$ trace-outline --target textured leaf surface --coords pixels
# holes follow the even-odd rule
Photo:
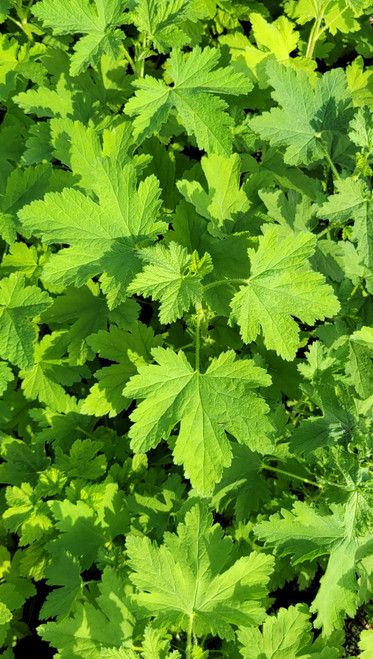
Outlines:
[[[211,526],[212,518],[203,504],[196,504],[186,515],[184,524],[179,524],[176,534],[165,533],[164,543],[159,547],[145,537],[128,536],[127,551],[133,572],[131,578],[137,588],[144,592],[136,593],[136,601],[153,614],[160,625],[164,619],[186,631],[191,617],[197,634],[212,632],[223,638],[234,639],[231,624],[258,622],[262,619],[262,610],[259,604],[249,600],[260,599],[266,593],[265,586],[272,568],[272,558],[255,552],[241,558],[224,570],[232,548],[230,540],[222,537],[221,528],[217,525]]]
[[[297,658],[332,659],[339,657],[338,649],[329,647],[329,653],[320,653],[313,651],[312,644],[313,637],[311,632],[312,628],[308,611],[306,605],[297,605],[279,609],[277,615],[268,617],[262,627],[262,632],[257,628],[249,628],[241,629],[238,633],[238,637],[243,646],[240,651],[245,659],[282,659]]]
[[[30,368],[33,364],[34,358],[34,341],[36,337],[36,330],[31,320],[39,315],[50,306],[52,301],[47,293],[34,286],[24,286],[24,276],[12,273],[8,278],[4,278],[0,283],[0,353],[3,358],[7,359],[20,367]]]
[[[315,91],[313,90],[308,74],[302,70],[297,71],[276,62],[270,62],[267,67],[270,84],[274,88],[273,97],[281,107],[275,108],[250,121],[251,128],[274,146],[286,147],[285,154],[285,162],[296,165],[307,164],[322,159],[334,135],[342,134],[347,127],[350,114],[348,110],[351,104],[351,97],[344,72],[340,68],[330,71],[316,81]]]
[[[151,295],[154,300],[160,300],[160,322],[164,324],[173,322],[189,309],[192,303],[200,302],[202,298],[201,278],[213,268],[209,260],[200,268],[195,256],[188,254],[186,249],[172,241],[166,248],[159,243],[152,248],[146,248],[141,251],[141,258],[148,263],[128,287],[129,292],[133,292],[147,296]]]
[[[169,59],[169,74],[174,83],[172,87],[149,76],[135,83],[138,90],[135,95],[125,106],[125,112],[131,116],[140,115],[134,119],[135,138],[142,140],[159,130],[168,117],[171,109],[174,105],[179,114],[188,134],[194,135],[200,149],[228,156],[231,150],[232,139],[229,128],[234,124],[228,114],[224,112],[226,103],[214,95],[218,94],[238,95],[248,93],[252,87],[251,83],[242,75],[234,71],[231,67],[217,68],[220,56],[218,50],[207,47],[203,49],[195,47],[186,59],[179,50],[173,50]]]
[[[373,208],[372,193],[368,191],[367,187],[362,180],[357,181],[352,178],[347,178],[336,183],[336,194],[332,195],[319,211],[319,216],[327,218],[332,221],[336,221],[342,223],[353,218],[355,222],[352,234],[352,239],[358,243],[358,251],[363,261],[368,268],[373,268]]]
[[[269,543],[275,543],[281,555],[292,554],[294,562],[300,562],[328,554],[329,559],[326,571],[320,582],[320,587],[316,597],[311,606],[311,611],[318,614],[315,625],[323,628],[324,636],[329,636],[335,628],[340,628],[346,614],[353,618],[358,604],[355,561],[359,542],[356,538],[357,527],[356,504],[352,500],[350,509],[344,520],[338,513],[331,515],[324,515],[302,502],[294,503],[293,512],[282,510],[282,518],[274,516],[267,522],[263,522],[256,526],[255,532]]]
[[[124,395],[145,399],[131,415],[133,425],[130,430],[131,445],[136,452],[145,452],[156,446],[164,438],[168,438],[173,427],[180,422],[180,428],[173,453],[176,464],[183,464],[187,476],[201,493],[208,493],[216,482],[220,480],[223,468],[231,463],[231,450],[225,431],[231,432],[239,441],[259,450],[271,445],[268,437],[271,427],[265,416],[267,410],[266,403],[252,390],[269,384],[270,380],[263,369],[257,367],[249,360],[236,361],[233,352],[224,353],[212,362],[204,374],[193,369],[182,352],[177,353],[157,347],[152,353],[159,364],[139,368],[139,374],[133,377],[124,390]],[[194,460],[196,455],[200,456],[199,461]]]
[[[75,46],[75,54],[71,57],[70,75],[77,75],[89,64],[96,64],[103,53],[107,53],[115,57],[119,56],[121,40],[121,35],[119,31],[114,31],[110,28],[120,22],[122,11],[126,3],[122,0],[96,0],[95,5],[77,0],[62,0],[57,7],[53,0],[42,0],[33,7],[33,14],[41,20],[44,27],[52,28],[55,34],[83,33],[87,35],[79,39]]]
[[[239,155],[234,154],[228,158],[214,154],[201,158],[201,165],[208,184],[208,192],[205,191],[201,184],[197,181],[182,180],[178,182],[178,188],[188,202],[192,203],[198,213],[212,222],[213,227],[223,228],[228,227],[238,214],[247,211],[249,207],[249,202],[244,191],[240,186],[241,166]]]
[[[97,599],[97,609],[91,602],[77,603],[73,616],[66,618],[61,623],[51,622],[39,626],[38,632],[45,641],[50,642],[58,649],[62,659],[78,655],[84,659],[92,659],[101,655],[101,649],[107,647],[119,647],[123,645],[128,648],[131,640],[133,619],[128,607],[129,603],[123,588],[122,582],[111,567],[106,567],[102,575],[102,579],[99,585],[99,595]]]
[[[275,351],[283,358],[289,360],[294,359],[298,344],[299,330],[293,316],[311,325],[317,319],[322,319],[326,316],[333,316],[339,309],[339,302],[334,296],[330,287],[324,283],[324,278],[319,274],[310,270],[307,259],[313,254],[316,240],[312,234],[300,233],[282,239],[275,228],[269,228],[260,239],[258,251],[248,250],[251,263],[250,277],[233,298],[231,304],[232,312],[231,317],[239,324],[242,337],[245,342],[255,341],[261,327],[266,347]]]
[[[75,284],[79,287],[95,275],[102,274],[102,288],[107,295],[109,307],[116,307],[126,297],[126,288],[140,264],[136,249],[142,242],[155,237],[164,225],[158,220],[159,198],[160,191],[156,177],[149,177],[136,188],[136,177],[134,168],[128,164],[122,168],[111,160],[97,160],[91,173],[95,178],[94,189],[100,200],[98,204],[78,190],[66,188],[60,193],[48,193],[44,199],[23,208],[19,215],[25,230],[41,237],[45,244],[65,243],[71,246],[51,258],[44,270],[46,279],[55,284]]]

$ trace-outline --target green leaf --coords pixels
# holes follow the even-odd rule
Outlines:
[[[42,323],[64,325],[68,330],[68,351],[71,363],[80,365],[93,356],[87,340],[89,336],[107,327],[109,311],[106,302],[100,294],[99,286],[89,281],[88,284],[78,289],[72,286],[66,289],[63,294],[55,297],[51,307],[41,317]]]
[[[373,205],[372,194],[362,180],[356,180],[352,177],[336,181],[336,193],[330,196],[318,212],[318,216],[324,218],[340,223],[344,223],[351,219],[354,219],[354,227],[352,233],[351,240],[358,242],[358,252],[365,265],[369,268],[373,268]]]
[[[170,641],[164,638],[164,632],[158,630],[151,627],[146,627],[144,634],[144,639],[142,645],[142,659],[181,659],[181,654],[177,651],[170,652]]]
[[[16,104],[28,114],[34,114],[38,117],[51,117],[56,116],[65,117],[73,114],[73,97],[71,91],[66,85],[66,79],[62,73],[56,85],[56,90],[45,86],[40,86],[37,88],[32,88],[18,94],[13,99]]]
[[[91,659],[101,657],[101,650],[110,647],[119,647],[123,645],[128,649],[131,644],[133,618],[130,612],[128,598],[124,590],[123,584],[113,568],[107,566],[103,572],[101,581],[98,585],[100,593],[96,600],[97,608],[91,602],[79,603],[75,606],[73,615],[59,622],[50,622],[38,627],[38,632],[44,640],[58,649],[61,659],[68,659],[74,656],[78,656],[82,659]]]
[[[55,450],[55,463],[57,468],[73,477],[77,478],[81,477],[87,480],[95,480],[105,475],[107,464],[106,456],[98,452],[104,447],[102,442],[86,438],[83,440],[76,440],[72,445],[68,455],[64,454],[61,448],[57,446]]]
[[[319,591],[311,607],[311,612],[318,614],[314,623],[315,627],[323,627],[324,636],[330,635],[335,628],[342,628],[346,615],[354,617],[359,603],[356,580],[356,555],[357,545],[356,540],[345,540],[334,547],[330,554],[328,565],[325,573],[321,579]]]
[[[250,13],[250,20],[254,37],[258,46],[266,52],[273,52],[277,60],[282,61],[288,59],[291,52],[296,49],[299,37],[299,33],[294,30],[295,25],[284,16],[280,16],[276,21],[267,22],[261,14],[257,13]]]
[[[91,387],[90,391],[81,408],[82,413],[100,416],[107,414],[111,417],[118,415],[123,409],[127,409],[132,400],[123,396],[123,388],[134,373],[138,365],[143,365],[152,359],[151,349],[160,344],[160,337],[155,337],[152,328],[146,326],[141,323],[137,323],[130,332],[118,328],[112,325],[109,332],[100,331],[95,335],[89,336],[88,343],[102,358],[119,362],[99,369],[94,374],[98,381]]]
[[[24,275],[14,273],[0,281],[0,352],[1,356],[22,368],[32,368],[34,361],[34,341],[36,337],[36,331],[31,321],[51,305],[52,301],[48,294],[35,286],[24,286]]]
[[[153,247],[143,249],[140,254],[141,258],[148,263],[129,285],[128,292],[141,294],[146,297],[150,296],[155,300],[161,300],[160,306],[159,317],[162,324],[172,323],[184,313],[189,310],[191,304],[202,301],[202,288],[201,281],[204,275],[209,273],[212,269],[211,258],[206,254],[200,262],[197,254],[189,255],[186,249],[174,242],[170,242],[167,247],[159,243]]]
[[[3,461],[0,465],[0,483],[3,483],[21,486],[24,481],[30,485],[35,486],[40,474],[50,466],[50,458],[46,456],[44,446],[40,444],[30,446],[23,441],[10,437],[1,436],[0,448]]]
[[[264,236],[259,238],[259,247],[256,252],[252,249],[248,250],[251,263],[251,272],[246,284],[235,294],[231,303],[231,318],[238,323],[243,340],[247,343],[255,340],[261,327],[266,347],[276,351],[283,359],[290,360],[294,359],[299,341],[299,330],[296,322],[291,316],[295,316],[305,323],[312,324],[317,320],[336,314],[340,307],[338,300],[334,297],[331,287],[325,284],[323,276],[310,270],[307,259],[314,253],[316,237],[308,233],[300,233],[281,238],[278,228],[267,227]]]
[[[0,361],[0,395],[2,395],[7,388],[9,382],[10,382],[15,378],[11,369],[7,364],[7,363]]]
[[[53,500],[49,502],[50,508],[56,521],[55,526],[60,533],[60,537],[56,540],[49,542],[46,546],[49,552],[55,555],[59,555],[61,551],[67,551],[81,560],[83,569],[89,568],[97,556],[97,551],[104,542],[104,538],[102,530],[97,521],[95,513],[85,502],[78,501],[76,505],[67,500],[63,501]]]
[[[27,279],[34,280],[38,279],[37,275],[41,273],[41,264],[46,258],[43,254],[39,256],[37,249],[34,245],[29,246],[22,242],[15,242],[9,246],[8,253],[2,258],[1,269],[5,274],[9,274],[12,272],[19,272],[24,274]]]
[[[349,380],[356,390],[359,395],[363,398],[368,398],[373,389],[373,329],[368,327],[364,327],[354,332],[350,337],[350,345],[349,358],[346,367],[346,373],[349,377]]]
[[[286,147],[284,158],[287,163],[295,165],[306,165],[324,158],[327,150],[331,148],[332,140],[345,133],[350,116],[351,96],[344,73],[340,68],[329,71],[316,81],[315,91],[313,90],[308,74],[303,70],[296,71],[277,62],[269,62],[267,66],[269,81],[274,90],[272,96],[282,109],[276,108],[250,120],[250,126],[263,140],[268,141],[274,146]]]
[[[44,27],[51,28],[55,34],[59,35],[63,34],[82,33],[86,35],[78,40],[74,47],[75,53],[71,58],[70,75],[74,76],[79,74],[90,64],[96,65],[105,52],[115,59],[119,56],[121,43],[123,38],[121,32],[112,28],[121,24],[122,11],[127,3],[123,0],[95,0],[95,5],[81,2],[80,0],[61,0],[57,9],[53,0],[42,0],[33,7],[33,13],[42,23]]]
[[[180,192],[195,208],[198,214],[211,221],[211,232],[213,236],[216,228],[224,230],[228,233],[233,221],[242,213],[248,210],[250,204],[243,188],[240,188],[241,162],[239,155],[234,154],[227,158],[214,154],[201,158],[201,165],[208,184],[208,192],[206,192],[198,181],[180,180],[177,185]]]
[[[313,638],[309,612],[306,606],[302,604],[279,609],[276,616],[269,616],[264,623],[261,631],[257,628],[241,628],[238,634],[238,639],[244,645],[239,651],[245,659],[281,659],[298,658],[309,659],[322,659],[336,659],[340,656],[337,649],[329,647],[329,654],[320,654],[313,651],[312,642]]]
[[[39,617],[41,620],[56,616],[57,620],[65,618],[70,612],[74,604],[81,593],[82,589],[82,581],[80,575],[81,568],[79,563],[76,558],[66,552],[53,559],[53,562],[45,569],[45,575],[48,586],[59,586],[49,592],[40,611]]]
[[[157,446],[161,439],[167,439],[175,425],[180,422],[180,428],[173,453],[176,464],[183,464],[187,476],[200,493],[207,494],[220,479],[223,471],[231,462],[231,450],[226,431],[255,450],[262,451],[271,446],[268,436],[272,426],[266,418],[267,407],[262,398],[252,391],[259,387],[269,385],[270,379],[263,369],[257,367],[249,360],[236,360],[233,351],[223,353],[211,362],[205,374],[193,369],[182,351],[177,354],[170,349],[156,348],[151,352],[158,364],[138,368],[139,374],[134,376],[124,389],[124,395],[136,398],[145,398],[131,415],[133,424],[130,430],[131,446],[135,452],[145,452]],[[199,460],[194,459],[196,455],[200,456]]]
[[[48,188],[51,175],[51,167],[48,163],[34,167],[29,167],[25,169],[17,168],[13,170],[8,179],[4,196],[0,197],[0,233],[5,240],[9,243],[13,243],[16,239],[16,233],[19,227],[17,216],[18,211],[25,205],[37,198],[43,197]]]
[[[254,529],[255,533],[269,543],[274,543],[278,548],[280,555],[292,554],[294,563],[310,560],[328,553],[329,559],[326,571],[320,582],[320,588],[310,610],[319,614],[314,624],[317,628],[322,626],[325,636],[329,636],[335,628],[341,628],[346,614],[353,618],[358,605],[356,574],[356,553],[360,542],[355,538],[357,532],[354,503],[350,508],[347,506],[344,520],[339,511],[332,514],[322,514],[304,502],[296,501],[291,512],[284,509],[281,511],[282,517],[278,515],[271,516],[269,521],[260,522]]]
[[[232,447],[233,458],[230,466],[224,470],[222,478],[215,487],[212,499],[212,505],[221,513],[230,503],[234,503],[234,510],[237,521],[244,521],[248,516],[251,511],[259,510],[262,504],[268,502],[270,497],[267,482],[260,473],[262,464],[261,456],[257,453],[253,453],[248,447],[243,445],[233,444]]]
[[[132,20],[140,32],[147,34],[149,40],[160,53],[168,52],[170,47],[175,46],[180,47],[189,43],[190,39],[187,34],[183,32],[181,24],[185,21],[189,14],[191,0],[136,0],[136,6],[131,15]]]
[[[241,558],[224,570],[232,550],[231,540],[227,537],[223,538],[222,529],[217,525],[211,526],[212,518],[203,503],[195,505],[185,516],[185,523],[178,525],[177,534],[165,533],[163,544],[159,547],[151,542],[149,538],[129,535],[126,542],[129,564],[134,572],[129,576],[139,591],[135,596],[136,602],[153,616],[158,625],[174,625],[185,631],[192,625],[196,634],[201,635],[208,633],[232,640],[234,636],[231,625],[244,624],[257,624],[263,620],[263,608],[253,600],[262,599],[266,592],[265,586],[272,568],[273,560],[270,556],[253,552],[249,555]]]
[[[256,534],[268,542],[278,545],[281,555],[293,554],[295,562],[310,560],[318,556],[329,553],[334,544],[339,542],[343,536],[343,529],[339,515],[321,515],[318,510],[301,501],[294,502],[292,513],[284,508],[281,512],[282,518],[278,515],[271,516],[269,521],[260,522],[254,529]]]
[[[360,108],[350,123],[350,129],[349,135],[351,139],[356,145],[368,150],[371,153],[373,149],[373,136],[372,117],[372,113],[368,107],[365,106]]]
[[[4,22],[11,8],[11,5],[10,0],[0,0],[0,22]]]
[[[242,74],[236,72],[232,67],[217,68],[220,56],[218,49],[195,47],[186,59],[181,51],[174,49],[169,58],[167,72],[174,84],[171,88],[162,81],[156,80],[148,75],[134,83],[138,90],[133,98],[129,100],[125,107],[125,111],[129,116],[138,115],[133,122],[135,139],[142,141],[156,131],[167,121],[171,108],[175,107],[188,134],[195,136],[199,149],[228,156],[232,147],[232,136],[230,131],[233,121],[225,111],[227,104],[214,94],[233,95],[247,94],[253,86]]]
[[[360,637],[359,648],[362,652],[360,654],[360,659],[369,659],[373,650],[373,630],[363,630]]]
[[[116,536],[128,533],[128,518],[123,497],[118,490],[118,484],[107,481],[96,485],[95,497],[92,492],[88,503],[81,500],[73,503],[66,499],[62,500],[53,499],[48,501],[48,506],[52,512],[55,519],[54,527],[59,531],[59,535],[44,546],[52,556],[57,556],[66,551],[78,558],[83,570],[89,569],[98,558],[98,553],[106,542],[111,543]],[[75,454],[88,455],[84,448],[84,444],[79,444],[70,454],[70,458],[65,461],[70,468]],[[93,466],[97,469],[97,462]]]
[[[19,545],[24,546],[42,538],[46,534],[51,531],[53,526],[46,503],[39,500],[37,494],[28,483],[23,483],[21,487],[9,487],[6,491],[6,496],[8,507],[4,514],[4,520],[7,527],[12,533],[18,530],[20,536],[19,541]]]
[[[34,366],[29,370],[24,370],[19,374],[23,380],[22,387],[26,399],[38,400],[46,404],[53,410],[60,412],[68,412],[70,408],[70,397],[63,387],[70,386],[77,382],[80,382],[83,376],[89,376],[90,372],[85,366],[71,366],[66,355],[68,336],[66,331],[52,333],[44,337],[35,347]]]
[[[140,266],[138,247],[157,236],[164,229],[164,224],[158,220],[159,200],[160,191],[157,179],[153,176],[148,177],[136,187],[136,176],[134,168],[130,165],[121,166],[108,159],[94,161],[92,172],[94,183],[93,188],[99,199],[99,204],[78,190],[66,188],[60,193],[48,193],[44,199],[23,208],[19,215],[25,231],[41,237],[45,244],[65,243],[71,246],[52,255],[44,269],[44,278],[51,283],[68,285],[74,283],[77,287],[85,284],[91,277],[101,274],[101,286],[107,296],[109,308],[117,306],[125,299],[127,286]]]

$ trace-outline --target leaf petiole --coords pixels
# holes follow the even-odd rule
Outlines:
[[[202,304],[197,302],[195,306],[196,310],[196,326],[195,349],[195,370],[199,373],[200,363],[200,353],[201,325],[203,314]]]
[[[248,283],[248,279],[226,279],[224,280],[218,280],[207,285],[203,286],[203,292],[210,289],[215,287],[218,286],[226,284],[230,285],[231,284],[243,284],[243,285]]]
[[[311,485],[320,489],[323,489],[323,485],[311,480],[292,473],[286,471],[279,468],[270,466],[265,463],[262,463],[261,467],[262,469],[266,469],[273,472],[282,474],[301,481],[309,485]]]
[[[125,58],[129,63],[132,69],[133,73],[135,73],[135,64],[133,59],[126,48],[125,48],[122,44],[121,49]]]
[[[340,179],[340,176],[329,154],[326,150],[325,153],[325,159],[326,159],[328,163],[330,168],[334,175],[337,180]]]
[[[186,657],[186,659],[191,659],[192,655],[192,641],[193,621],[194,615],[193,613],[189,615],[189,623],[187,633]]]

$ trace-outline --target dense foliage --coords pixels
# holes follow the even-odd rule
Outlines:
[[[103,0],[0,0],[0,228],[2,253],[0,291],[0,454],[0,643],[3,657],[54,656],[63,659],[333,659],[360,654],[361,659],[372,659],[373,523],[372,423],[373,391],[373,200],[371,183],[373,156],[373,38],[370,0]],[[344,625],[357,614],[362,623],[355,639],[345,641]]]

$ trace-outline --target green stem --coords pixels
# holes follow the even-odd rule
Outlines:
[[[320,13],[316,16],[314,24],[311,30],[307,46],[306,57],[312,58],[315,46],[317,42],[321,35],[325,32],[331,27],[333,23],[339,19],[348,8],[347,4],[338,15],[333,18],[330,22],[321,27],[322,22],[324,18],[325,13],[329,4],[329,0],[327,0],[321,8]],[[318,12],[318,8],[316,3],[314,3],[317,12]]]
[[[348,296],[348,301],[350,300],[357,291],[361,285],[361,282],[358,282],[354,287],[349,297]]]
[[[325,158],[327,161],[330,167],[330,168],[334,175],[337,180],[341,179],[340,178],[340,176],[329,154],[326,150],[325,152]]]
[[[194,614],[190,614],[189,619],[189,624],[187,632],[187,636],[186,655],[186,659],[191,659],[192,655],[192,638],[193,622]]]
[[[22,24],[22,22],[13,18],[12,16],[8,15],[6,19],[11,21],[21,29],[26,35],[29,39],[29,40],[32,40],[33,40],[32,34],[30,39],[30,35],[29,31],[27,31],[25,24]]]
[[[318,17],[315,20],[314,24],[311,30],[307,46],[306,57],[311,58],[313,57],[313,53],[318,39],[321,33],[319,32],[323,18],[323,13],[324,15],[323,9]]]
[[[245,279],[227,279],[223,280],[218,280],[207,285],[203,286],[203,292],[210,289],[215,287],[218,286],[226,284],[226,285],[235,284],[247,284],[249,280]]]
[[[87,437],[95,441],[97,440],[97,437],[96,437],[90,433],[79,426],[76,426],[76,430],[82,433],[83,434]]]
[[[326,228],[316,235],[318,241],[321,237],[322,237],[327,234],[334,228],[339,225],[336,224],[338,223],[330,223]],[[340,224],[339,226],[341,226]]]
[[[132,69],[133,73],[135,73],[135,64],[133,59],[127,50],[124,46],[121,46],[121,49],[125,58],[129,63]]]
[[[145,62],[145,56],[144,56],[141,63],[140,77],[144,78]],[[143,40],[142,49],[144,54],[146,47],[147,40],[147,36],[145,33]]]
[[[190,343],[184,345],[178,348],[177,347],[177,351],[185,350],[186,349],[190,347],[194,346],[194,342],[190,342]]]
[[[300,476],[286,471],[279,468],[273,467],[264,463],[262,463],[261,467],[262,469],[266,469],[273,472],[282,474],[301,481],[309,485],[311,485],[320,489],[323,489],[323,486],[316,482]]]
[[[202,318],[203,311],[201,303],[196,303],[195,307],[196,309],[196,326],[195,349],[195,370],[199,373],[200,365],[200,329]]]
[[[328,30],[333,23],[339,19],[348,8],[348,5],[346,5],[343,9],[337,16],[333,18],[333,20],[329,23],[325,25],[319,30],[318,37],[322,34],[327,30]]]

